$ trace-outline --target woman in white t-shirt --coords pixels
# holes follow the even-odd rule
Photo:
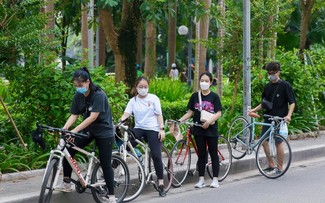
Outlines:
[[[179,72],[175,63],[174,64],[173,62],[172,67],[170,71],[170,75],[171,79],[176,80],[178,80],[179,76]]]
[[[159,195],[162,197],[166,196],[163,180],[163,169],[161,153],[162,143],[164,139],[165,135],[164,128],[164,124],[161,107],[160,100],[156,95],[148,93],[149,88],[149,84],[148,80],[144,77],[139,77],[136,82],[135,86],[137,93],[134,97],[130,99],[124,112],[120,120],[125,120],[133,114],[135,122],[135,126],[133,131],[137,139],[144,137],[148,144],[151,152],[152,158],[154,162],[154,166],[158,177],[158,181]]]

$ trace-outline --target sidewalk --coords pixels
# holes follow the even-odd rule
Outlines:
[[[25,172],[9,174],[2,174],[0,181],[0,203],[25,203],[38,202],[38,199],[40,187],[44,170],[37,170]],[[291,140],[289,141],[292,151],[292,162],[297,162],[321,157],[325,157],[325,131],[320,131],[317,138],[308,138],[296,140]],[[94,202],[89,190],[82,194],[75,194],[75,192],[69,193],[54,192],[51,203],[59,202],[62,203],[69,202],[74,203],[72,202],[85,203]],[[255,163],[255,154],[253,153],[241,160],[233,160],[232,168],[229,176],[254,169],[258,175],[259,173]],[[145,189],[141,195],[144,195],[148,192],[155,193],[155,190],[149,185]],[[185,184],[192,182],[197,181],[197,176],[193,177],[188,177]]]

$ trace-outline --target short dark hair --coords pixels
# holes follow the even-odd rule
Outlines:
[[[267,71],[280,71],[281,69],[280,63],[278,62],[270,62],[263,66],[263,70],[264,69]]]

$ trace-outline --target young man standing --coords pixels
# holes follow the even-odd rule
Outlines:
[[[289,123],[293,112],[295,107],[295,97],[291,85],[286,81],[280,79],[280,72],[281,70],[280,63],[276,62],[269,62],[264,68],[267,72],[268,77],[270,81],[265,87],[262,95],[262,99],[266,100],[273,103],[272,109],[266,108],[265,105],[261,104],[254,108],[250,111],[255,113],[260,110],[264,108],[264,114],[272,115],[273,116],[277,116],[285,118],[286,122]],[[264,170],[270,173],[277,173],[281,171],[283,166],[282,165],[284,154],[283,143],[276,141],[276,145],[278,156],[279,161],[277,167],[272,159],[268,159],[268,167]],[[269,148],[268,143],[265,142],[263,145],[265,153],[269,152]],[[269,126],[263,126],[262,133],[263,134],[268,130]],[[265,118],[264,122],[271,123],[271,121]]]

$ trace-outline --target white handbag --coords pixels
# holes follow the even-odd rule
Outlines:
[[[205,122],[213,117],[214,113],[211,113],[205,110],[202,110],[202,104],[201,93],[199,90],[198,94],[199,100],[199,109],[201,114],[200,115],[200,120],[201,122]],[[210,124],[212,124],[216,123],[214,122],[212,123]]]

